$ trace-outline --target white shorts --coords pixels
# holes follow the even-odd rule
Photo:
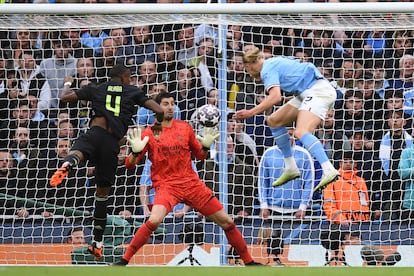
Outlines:
[[[329,110],[333,108],[336,98],[336,91],[328,81],[324,79],[321,79],[316,81],[314,85],[299,95],[290,100],[287,104],[291,105],[299,110],[306,110],[311,112],[319,117],[324,120],[326,115]]]

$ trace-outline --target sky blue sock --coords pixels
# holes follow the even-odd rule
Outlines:
[[[276,144],[282,152],[284,158],[292,157],[293,156],[291,144],[290,140],[290,136],[288,132],[286,127],[281,127],[277,128],[271,128],[271,131],[274,137]]]
[[[304,146],[319,163],[321,164],[325,162],[329,162],[329,160],[326,154],[322,144],[320,142],[315,136],[310,133],[305,133],[301,138],[300,140]]]

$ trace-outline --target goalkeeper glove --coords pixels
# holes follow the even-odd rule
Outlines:
[[[132,150],[132,154],[135,156],[141,152],[143,150],[147,143],[150,137],[146,136],[142,139],[141,138],[141,129],[142,128],[138,127],[134,129],[133,129],[131,133],[128,134],[127,139],[128,142]]]
[[[203,147],[204,150],[209,150],[212,144],[218,139],[219,135],[219,134],[216,128],[212,128],[206,127],[203,130],[203,136],[201,136],[197,135],[196,137]]]

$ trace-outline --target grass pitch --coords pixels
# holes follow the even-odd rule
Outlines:
[[[154,267],[137,266],[119,267],[79,266],[0,266],[0,275],[5,276],[96,276],[127,276],[131,275],[138,276],[209,276],[213,275],[216,276],[255,276],[270,275],[285,276],[320,276],[324,275],[337,276],[410,276],[414,275],[414,268],[384,267],[272,267],[268,266],[258,267],[171,267]]]

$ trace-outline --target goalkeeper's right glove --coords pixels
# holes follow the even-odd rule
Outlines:
[[[218,130],[215,128],[205,127],[203,130],[203,136],[201,136],[197,135],[196,137],[203,147],[204,150],[209,150],[212,144],[218,139],[219,135]]]
[[[150,137],[146,136],[142,139],[141,138],[141,129],[139,126],[131,131],[132,132],[128,134],[127,139],[128,142],[132,150],[132,154],[135,156],[136,156],[143,150],[147,143]]]

